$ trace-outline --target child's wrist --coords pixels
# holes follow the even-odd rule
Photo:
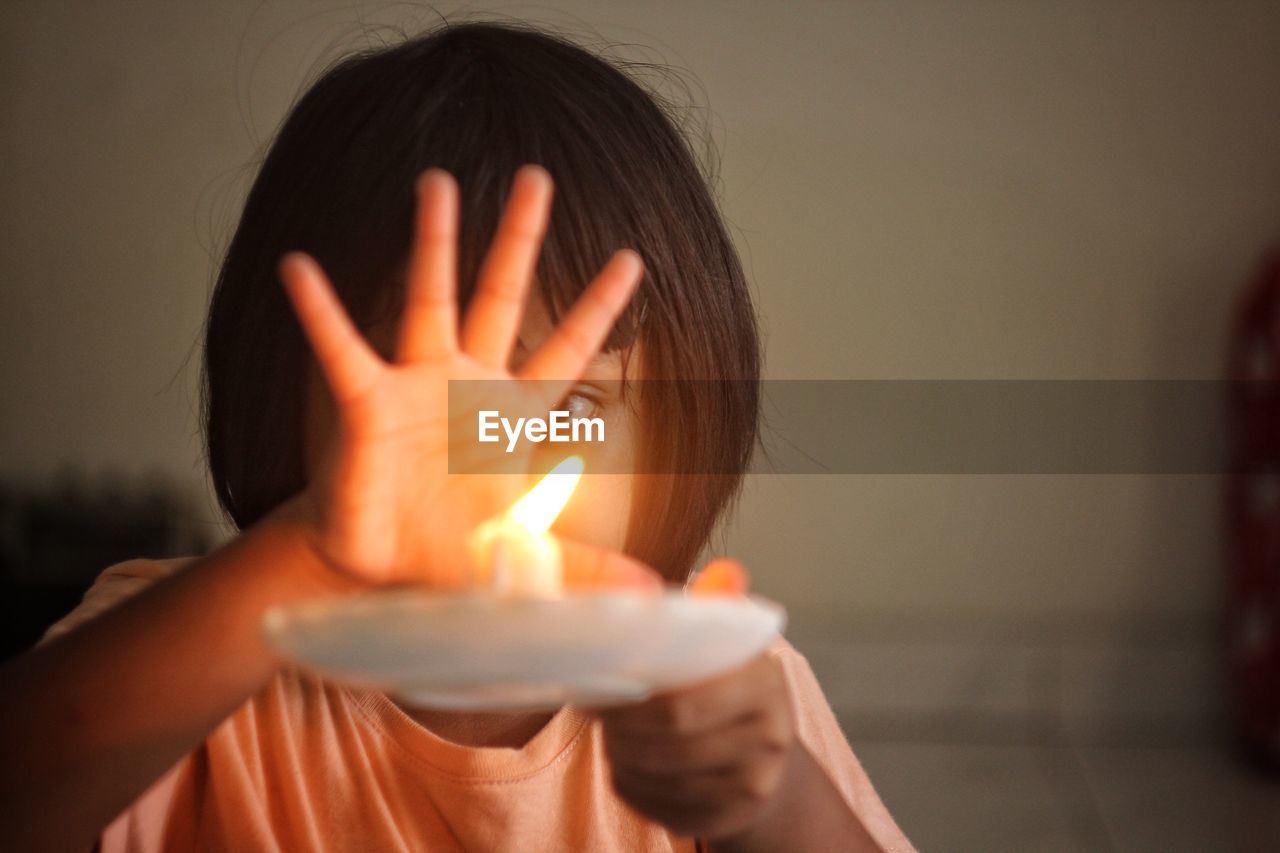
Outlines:
[[[293,563],[299,580],[309,587],[314,587],[317,595],[346,595],[359,592],[374,586],[369,582],[361,579],[344,570],[326,557],[320,542],[320,528],[303,492],[279,505],[262,520],[262,524],[271,528],[294,544],[290,552],[294,557]]]

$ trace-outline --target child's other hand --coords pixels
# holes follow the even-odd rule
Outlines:
[[[780,663],[764,652],[740,668],[692,686],[657,694],[639,703],[594,711],[600,719],[616,792],[636,811],[682,835],[715,838],[739,833],[759,821],[768,809],[785,778],[796,736],[788,689]],[[745,573],[737,562],[722,559],[711,562],[697,577],[689,589],[692,595],[745,593],[747,585]]]
[[[469,559],[464,537],[483,520],[506,509],[529,485],[528,459],[513,453],[504,474],[449,474],[451,421],[465,423],[469,413],[450,409],[449,380],[514,380],[465,386],[505,395],[500,399],[477,400],[477,408],[545,416],[575,382],[604,341],[641,279],[643,264],[637,253],[625,248],[614,255],[553,332],[513,374],[508,367],[549,214],[552,185],[550,174],[537,165],[520,168],[465,318],[459,329],[456,296],[458,192],[454,178],[440,169],[427,170],[417,183],[417,215],[394,363],[385,362],[357,330],[316,261],[299,251],[283,257],[278,271],[334,398],[339,422],[316,476],[298,497],[298,514],[306,520],[320,558],[346,575],[370,583],[413,581],[456,587],[467,582]],[[640,565],[622,556],[583,546],[565,549],[567,582],[582,574],[601,583],[613,578],[657,584]],[[467,431],[454,429],[454,452],[468,452],[458,435]]]

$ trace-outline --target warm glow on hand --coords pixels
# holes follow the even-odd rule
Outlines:
[[[490,588],[500,595],[518,594],[551,597],[561,595],[564,584],[562,554],[557,541],[547,532],[566,505],[577,485],[584,467],[581,457],[571,456],[557,465],[504,513],[483,523],[473,532],[468,541],[472,561],[473,583]]]

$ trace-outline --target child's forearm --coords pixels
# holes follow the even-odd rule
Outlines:
[[[709,844],[712,853],[753,853],[782,850],[825,851],[879,851],[883,849],[874,839],[862,821],[849,807],[834,784],[806,747],[797,743],[791,754],[786,777],[767,813],[758,823],[739,835],[714,841]]]
[[[0,758],[0,849],[90,849],[100,830],[269,679],[279,663],[261,639],[261,615],[274,604],[344,592],[355,587],[316,558],[288,504],[235,539],[99,616],[0,667]]]

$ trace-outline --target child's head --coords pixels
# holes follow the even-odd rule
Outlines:
[[[315,400],[323,391],[307,344],[276,277],[276,263],[287,250],[305,250],[320,262],[353,319],[385,353],[401,307],[413,217],[415,177],[435,165],[455,175],[461,194],[458,294],[464,309],[517,168],[526,162],[541,163],[556,181],[550,221],[537,265],[534,298],[524,325],[526,340],[551,326],[619,247],[638,250],[647,267],[638,292],[605,347],[600,378],[727,380],[641,383],[635,401],[634,453],[641,471],[698,473],[630,477],[627,491],[589,503],[629,513],[624,541],[603,541],[647,561],[671,580],[682,580],[741,483],[757,433],[759,342],[746,280],[701,168],[665,107],[620,68],[555,35],[523,26],[469,23],[444,27],[400,44],[350,56],[326,72],[293,107],[265,157],[220,270],[205,329],[204,426],[209,468],[220,504],[241,529],[305,486],[314,430],[324,428]]]

